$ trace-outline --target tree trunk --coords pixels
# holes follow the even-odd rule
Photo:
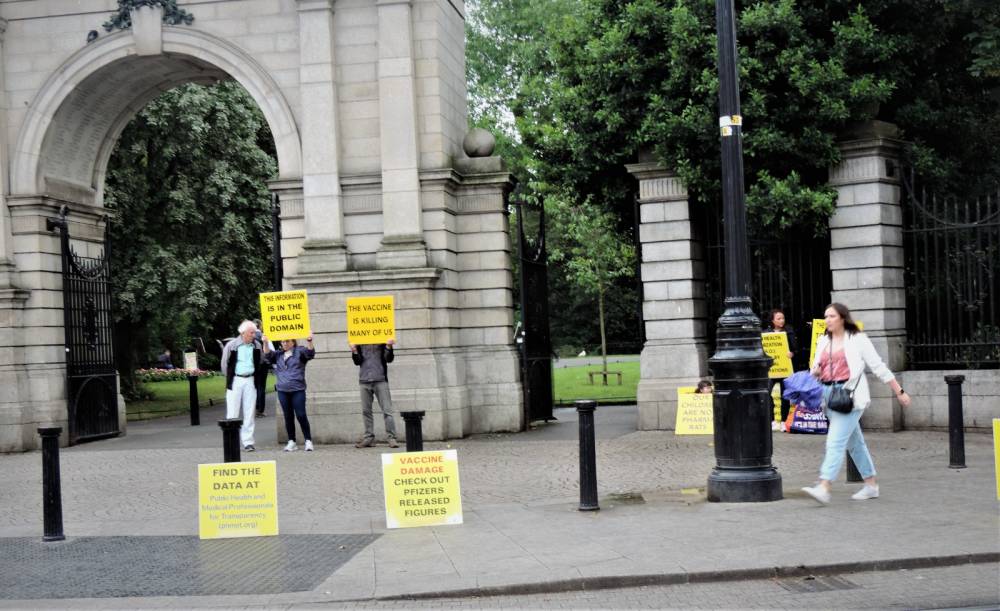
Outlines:
[[[604,304],[604,288],[602,283],[598,288],[598,294],[599,316],[601,341],[602,363],[603,361],[602,374],[604,385],[607,385],[607,373],[608,369],[607,362],[606,336]]]

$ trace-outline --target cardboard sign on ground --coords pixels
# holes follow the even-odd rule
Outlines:
[[[457,450],[392,453],[382,453],[383,479],[386,509],[386,528],[398,528],[458,524],[463,523],[457,455]]]
[[[262,326],[261,330],[268,340],[277,341],[289,339],[301,339],[311,336],[307,293],[303,290],[263,293],[259,294]]]
[[[276,461],[198,464],[199,504],[199,538],[204,539],[233,538],[278,535],[276,477]]]

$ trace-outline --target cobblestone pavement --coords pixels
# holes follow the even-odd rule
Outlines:
[[[276,445],[259,444],[260,451],[243,459],[277,460],[281,534],[383,535],[338,569],[331,565],[324,583],[312,591],[278,595],[264,603],[305,603],[463,590],[486,592],[528,586],[577,587],[592,580],[642,575],[703,575],[711,572],[868,562],[887,568],[902,559],[996,555],[1000,550],[991,436],[966,435],[967,470],[948,469],[947,434],[930,432],[866,434],[882,481],[882,498],[860,503],[848,499],[855,486],[836,488],[832,506],[820,507],[797,490],[813,482],[823,450],[823,437],[780,435],[775,437],[774,461],[782,474],[786,500],[763,504],[709,504],[703,486],[715,460],[709,437],[677,437],[669,432],[634,432],[597,440],[601,512],[578,513],[577,443],[563,432],[515,435],[485,435],[447,443],[427,442],[426,449],[457,448],[466,521],[460,526],[385,531],[379,454],[390,451],[384,446],[360,450],[348,445],[318,446],[316,452],[283,454]],[[61,453],[65,532],[70,537],[145,536],[197,536],[196,465],[221,460],[221,436],[167,423],[154,423],[147,450],[118,439],[66,449]],[[40,453],[0,456],[0,537],[40,537],[41,529]],[[253,604],[263,601],[206,597],[142,599],[152,605]],[[550,426],[554,429],[577,426],[568,419]],[[0,597],[17,606],[11,595],[0,590]],[[272,416],[260,426],[276,427]]]

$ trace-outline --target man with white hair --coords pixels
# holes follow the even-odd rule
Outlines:
[[[254,440],[255,408],[257,392],[254,382],[254,375],[263,364],[261,343],[256,339],[257,327],[252,321],[244,320],[238,327],[239,336],[229,341],[223,349],[220,368],[226,377],[226,387],[227,419],[239,418],[242,412],[241,442],[244,450],[250,452],[255,451]]]

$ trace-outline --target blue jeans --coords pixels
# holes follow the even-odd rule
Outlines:
[[[306,391],[303,390],[289,392],[283,391],[277,391],[278,399],[283,411],[287,436],[289,440],[296,441],[295,430],[295,418],[297,418],[305,441],[311,441],[311,435],[310,426],[307,418],[305,406],[306,402]]]
[[[826,453],[820,469],[820,479],[830,481],[835,481],[844,462],[845,450],[849,452],[862,477],[866,479],[876,476],[875,468],[861,431],[860,420],[864,410],[856,409],[846,414],[826,409],[824,410],[829,421],[829,426],[826,442]],[[824,406],[829,392],[829,387],[824,387]]]

